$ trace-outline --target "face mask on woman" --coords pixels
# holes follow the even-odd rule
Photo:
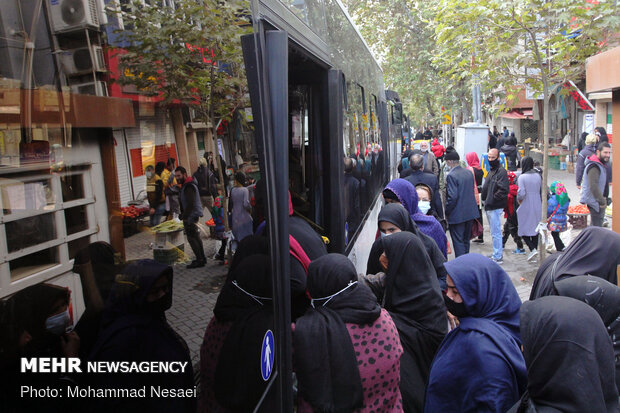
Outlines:
[[[51,333],[59,336],[65,333],[70,322],[69,308],[63,312],[55,315],[54,315],[46,319],[45,326],[47,331]]]
[[[427,213],[430,209],[431,208],[430,201],[419,201],[418,204],[418,206],[422,213],[426,215]]]

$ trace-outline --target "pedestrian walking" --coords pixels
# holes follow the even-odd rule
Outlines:
[[[498,135],[497,136],[489,132],[488,135],[488,143],[487,150],[492,149],[497,147],[497,143]]]
[[[505,154],[506,158],[507,166],[508,171],[517,171],[519,163],[521,159],[520,153],[518,152],[517,145],[517,141],[513,134],[505,141],[504,145],[500,148],[501,152]]]
[[[509,186],[509,191],[507,203],[504,209],[504,216],[506,219],[503,231],[502,244],[504,249],[509,236],[512,236],[517,246],[513,254],[525,254],[525,250],[523,248],[523,242],[521,238],[518,234],[518,220],[516,211],[518,207],[517,198],[518,190],[518,186],[515,182],[517,176],[512,172],[508,172]]]
[[[251,212],[252,208],[250,202],[249,189],[245,186],[246,182],[246,177],[244,173],[239,171],[235,175],[234,185],[230,195],[231,224],[233,234],[236,244],[245,238],[245,237],[253,234],[253,229]]]
[[[565,246],[560,237],[560,233],[567,230],[567,213],[570,202],[566,189],[563,184],[558,181],[554,181],[550,188],[550,195],[547,206],[547,214],[548,228],[552,235],[557,252],[560,252],[564,250]]]
[[[475,179],[477,191],[476,192],[476,199],[479,212],[480,216],[479,220],[481,225],[483,225],[483,216],[480,195],[482,191],[482,186],[484,174],[480,165],[477,153],[473,152],[470,152],[466,154],[467,165],[469,170],[473,172]],[[484,241],[484,236],[482,232],[477,238],[472,241],[473,242],[482,244]]]
[[[194,179],[188,175],[184,167],[180,166],[175,169],[175,179],[181,186],[179,197],[181,208],[181,216],[188,241],[196,258],[186,267],[190,269],[206,266],[206,259],[204,249],[197,224],[200,217],[203,216],[202,206],[197,185]]]
[[[585,161],[591,156],[596,154],[598,139],[597,135],[592,134],[588,134],[585,139],[585,145],[582,150],[580,150],[577,160],[575,168],[575,175],[577,187],[580,190],[582,185],[584,175]]]
[[[484,202],[484,206],[487,216],[489,222],[493,245],[493,253],[491,257],[498,264],[503,263],[503,252],[502,235],[501,216],[508,199],[509,189],[509,184],[506,170],[500,165],[499,152],[497,149],[491,149],[488,153],[489,172],[485,179],[482,191],[482,198]]]
[[[442,226],[434,217],[423,214],[418,205],[419,201],[416,189],[412,184],[404,179],[399,178],[390,182],[383,191],[383,195],[386,203],[401,203],[409,213],[412,219],[418,226],[420,231],[432,238],[437,244],[437,245],[446,258],[447,256],[447,238]]]
[[[609,143],[600,143],[595,154],[588,157],[585,162],[583,185],[580,202],[587,205],[589,209],[591,218],[590,226],[602,226],[607,205],[607,199],[609,192],[609,182],[607,178],[607,168],[606,164],[609,162],[611,155],[611,147]]]
[[[164,169],[164,162],[158,162],[155,168],[150,165],[146,168],[145,173],[147,180],[146,190],[147,194],[147,199],[149,204],[150,226],[153,227],[159,224],[166,209],[165,205],[164,184],[161,175]]]
[[[526,260],[530,261],[536,257],[538,253],[538,235],[537,228],[541,218],[542,201],[541,196],[542,180],[540,176],[534,169],[534,164],[533,159],[529,157],[525,157],[522,161],[522,172],[518,179],[518,187],[517,200],[520,204],[517,210],[518,226],[518,233],[531,251]]]
[[[620,263],[620,235],[612,231],[597,227],[587,227],[576,237],[562,253],[549,256],[541,265],[535,277],[530,296],[530,301],[542,296],[557,294],[556,283],[567,278],[583,275],[591,275],[604,279],[617,286],[617,268]]]
[[[612,284],[605,280],[594,276],[584,275],[569,278],[556,283],[558,295],[566,297],[571,297],[586,303],[592,307],[598,313],[606,327],[614,348],[616,376],[616,387],[620,393],[620,288],[616,285]]]
[[[411,155],[409,164],[410,172],[404,179],[405,179],[415,186],[422,184],[426,185],[432,190],[431,207],[436,214],[440,223],[444,218],[444,211],[440,193],[438,179],[436,175],[430,172],[424,171],[424,160],[422,155],[418,153]],[[422,212],[426,214],[427,210]]]
[[[520,298],[510,278],[500,266],[480,254],[467,254],[446,263],[448,287],[444,295],[447,310],[459,319],[457,324],[444,339],[433,361],[426,393],[425,412],[492,412],[503,413],[518,400],[527,381],[526,365],[520,349],[519,320]]]
[[[475,191],[476,187],[474,175],[469,170],[462,168],[459,164],[460,158],[456,150],[445,155],[446,162],[450,170],[447,175],[447,185],[446,214],[452,240],[454,251],[456,257],[469,253],[472,227],[473,221],[479,217],[479,213],[476,201]]]
[[[388,311],[380,307],[375,296],[367,286],[359,282],[355,267],[346,256],[338,254],[328,254],[309,264],[307,289],[312,305],[303,316],[296,320],[293,333],[293,342],[295,358],[294,368],[299,384],[298,413],[335,411],[354,411],[362,413],[374,412],[378,405],[385,412],[402,413],[402,399],[399,387],[400,377],[400,362],[403,351],[397,329]]]
[[[199,161],[199,166],[193,175],[193,177],[196,181],[198,188],[202,207],[208,209],[210,213],[213,206],[214,198],[218,196],[217,187],[217,182],[218,182],[213,173],[209,168],[206,160],[203,156]]]
[[[584,303],[572,298],[551,296],[525,302],[521,308],[520,323],[520,332],[523,345],[523,353],[527,369],[527,391],[520,400],[508,413],[526,413],[546,411],[561,412],[619,412],[618,393],[615,382],[614,351],[605,327],[596,311]]]
[[[385,292],[382,297],[383,306],[390,314],[397,328],[404,351],[401,360],[400,388],[403,399],[403,408],[405,412],[422,412],[424,407],[424,394],[433,358],[448,329],[447,315],[436,274],[422,242],[409,232],[400,232],[383,239],[385,251],[381,259],[385,272]]]
[[[439,166],[436,160],[435,156],[429,149],[429,141],[421,141],[420,144],[420,148],[419,150],[422,154],[423,158],[424,166],[423,170],[427,172],[433,173],[435,176],[439,176]]]
[[[166,198],[166,209],[168,212],[169,219],[178,217],[181,212],[180,210],[179,195],[181,184],[176,181],[175,174],[175,168],[176,160],[173,158],[169,158],[166,163],[166,167],[164,172],[162,172],[162,179],[164,183],[164,191]]]

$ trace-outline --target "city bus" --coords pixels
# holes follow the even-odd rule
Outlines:
[[[276,358],[275,370],[266,392],[276,391],[280,411],[292,411],[291,355],[288,212],[289,190],[296,214],[305,218],[318,232],[329,240],[328,251],[346,254],[360,272],[365,271],[368,254],[376,237],[378,212],[383,204],[381,192],[386,183],[395,176],[392,166],[400,153],[402,136],[402,109],[397,110],[393,100],[388,104],[381,68],[339,0],[289,2],[274,0],[254,0],[252,4],[253,34],[242,37],[245,66],[250,93],[261,176],[266,182],[265,206],[273,272]],[[355,228],[347,228],[344,217],[344,160],[346,156],[355,159],[356,168],[365,184],[360,187],[362,222]]]

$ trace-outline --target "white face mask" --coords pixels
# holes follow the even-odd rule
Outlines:
[[[57,314],[46,319],[45,326],[47,331],[57,335],[61,335],[65,333],[70,323],[70,318],[69,309],[67,308],[64,312]]]
[[[388,233],[382,232],[380,230],[380,237],[383,238],[387,237],[388,236],[392,234]]]
[[[427,214],[427,213],[430,209],[431,208],[430,201],[419,201],[418,204],[419,209],[420,209],[423,214]]]

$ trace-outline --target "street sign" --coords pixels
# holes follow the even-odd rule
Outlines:
[[[452,120],[450,115],[448,114],[444,114],[442,115],[444,120],[442,121],[442,125],[443,124],[447,125],[452,124]]]
[[[261,366],[261,374],[264,381],[267,381],[271,375],[273,369],[274,359],[274,352],[275,348],[274,343],[274,338],[273,334],[271,330],[267,330],[264,336],[261,349],[261,356],[260,360]]]

